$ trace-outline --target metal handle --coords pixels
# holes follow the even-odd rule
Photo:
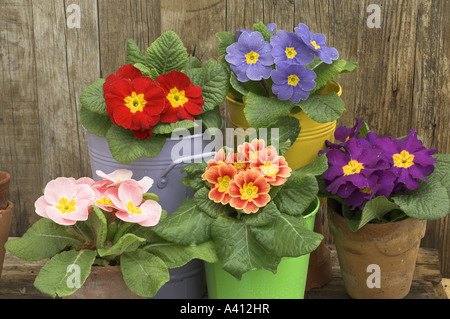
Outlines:
[[[189,161],[195,160],[199,158],[205,158],[214,156],[217,152],[208,152],[210,153],[205,153],[194,155],[183,157],[176,160],[172,162],[172,164],[167,167],[163,172],[159,178],[157,182],[157,187],[160,189],[166,188],[168,180],[167,179],[167,175],[171,172],[174,167],[186,161],[191,162]]]

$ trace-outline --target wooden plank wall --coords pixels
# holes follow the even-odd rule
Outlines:
[[[217,58],[217,40],[214,33],[225,30],[233,31],[239,28],[251,28],[255,22],[276,23],[280,29],[291,30],[300,22],[307,24],[313,32],[326,34],[329,45],[338,48],[341,58],[359,61],[358,73],[341,75],[338,79],[343,88],[343,97],[347,110],[339,121],[338,125],[352,125],[354,117],[363,117],[383,135],[406,135],[411,127],[416,129],[429,147],[436,147],[439,153],[450,153],[449,123],[450,119],[450,88],[448,81],[450,62],[450,0],[161,0],[0,0],[0,169],[10,172],[12,176],[10,198],[16,204],[10,235],[19,237],[38,217],[34,212],[34,202],[47,182],[59,176],[90,176],[90,168],[85,136],[78,117],[79,97],[83,89],[99,77],[105,77],[125,63],[126,39],[133,38],[143,50],[165,30],[174,30],[179,34],[191,54],[204,61]],[[443,276],[450,277],[450,218],[428,223],[427,233],[421,245],[439,249]],[[372,12],[366,12],[369,4],[376,4],[380,9],[380,28],[368,28],[367,21]],[[71,3],[80,7],[80,28],[70,28],[66,21],[72,18]],[[226,118],[226,109],[224,105],[222,115]]]

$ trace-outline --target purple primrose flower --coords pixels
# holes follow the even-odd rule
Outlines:
[[[305,44],[315,53],[317,57],[321,59],[324,63],[331,64],[333,59],[334,60],[338,59],[338,52],[334,47],[329,47],[325,45],[326,39],[325,35],[321,34],[315,34],[309,31],[309,28],[304,24],[300,23],[295,29],[295,30]]]
[[[398,178],[396,183],[406,186],[406,188],[412,190],[418,188],[420,184],[417,179],[427,182],[426,177],[434,171],[434,164],[437,160],[431,156],[436,152],[436,149],[428,149],[424,147],[422,143],[418,138],[416,130],[410,130],[409,135],[403,138],[398,140],[391,137],[386,137],[379,139],[375,144],[383,150],[387,161],[392,165],[392,170]]]
[[[271,50],[272,48],[269,42],[265,41],[262,35],[258,32],[251,32],[245,31],[239,37],[238,41],[229,46],[226,50],[227,54],[224,59],[230,63],[231,70],[236,74],[237,78],[240,82],[246,82],[251,80],[256,81],[269,78],[272,72],[273,58],[271,54]]]
[[[286,62],[291,64],[296,63],[302,65],[306,65],[310,63],[314,60],[314,54],[312,50],[308,48],[297,34],[290,32],[279,30],[276,35],[271,38],[270,42],[272,46],[272,55],[273,55],[275,64],[282,62]]]
[[[252,32],[252,30],[244,29],[238,29],[235,33],[235,38],[237,42],[239,38],[242,33],[246,31],[248,32]],[[274,23],[270,23],[266,25],[266,26],[273,36],[274,32],[275,34],[276,24]]]
[[[297,104],[301,100],[307,100],[309,93],[316,85],[315,80],[316,76],[315,72],[298,64],[291,64],[284,62],[277,65],[275,70],[272,71],[272,78],[273,82],[272,89],[273,93],[281,100],[289,100]]]

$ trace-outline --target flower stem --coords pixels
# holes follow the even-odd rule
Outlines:
[[[267,83],[265,79],[262,79],[261,82],[266,92],[268,97],[270,97],[271,96],[270,91],[268,88]]]

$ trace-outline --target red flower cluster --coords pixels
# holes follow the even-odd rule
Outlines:
[[[118,69],[116,73],[107,77],[103,87],[106,106],[106,110],[113,123],[132,131],[137,138],[144,139],[151,137],[153,127],[159,122],[168,123],[173,123],[183,119],[194,120],[194,115],[202,114],[204,101],[202,95],[202,88],[191,83],[187,75],[178,71],[173,71],[169,73],[161,75],[154,81],[149,77],[143,76],[142,73],[131,64],[128,64]]]

